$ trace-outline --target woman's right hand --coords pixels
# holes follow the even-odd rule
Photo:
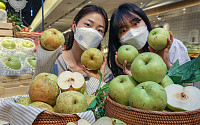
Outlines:
[[[100,81],[100,76],[98,72],[98,70],[87,70],[89,69],[85,67],[87,66],[83,65],[83,70],[89,77],[93,77],[99,79]],[[101,69],[99,69],[102,74],[102,81],[104,81],[104,73],[106,65],[107,60],[104,54],[103,55],[103,63],[100,68]]]
[[[163,60],[167,66],[168,71],[172,65],[170,62],[169,54],[169,50],[173,42],[173,34],[170,32],[169,31],[170,37],[171,38],[167,38],[167,46],[162,50],[156,50],[158,51],[153,50],[150,46],[148,47],[151,53],[152,52],[153,52],[159,55]]]
[[[126,59],[123,64],[123,65],[118,62],[117,53],[116,51],[115,60],[116,64],[121,68],[122,68],[124,73],[128,75],[132,76],[131,72],[130,68],[131,70],[131,66],[126,66],[127,62]]]

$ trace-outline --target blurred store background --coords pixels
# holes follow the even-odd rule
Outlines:
[[[19,0],[13,0],[14,1],[26,1],[25,7],[20,11],[15,11],[9,2],[12,0],[7,0],[6,4],[7,10],[10,15],[10,19],[8,16],[8,21],[14,21],[17,23],[14,25],[20,25],[22,28],[27,27],[28,31],[41,32],[42,30],[42,1],[43,1],[44,5],[44,28],[47,29],[52,27],[57,29],[65,33],[69,32],[71,28],[72,21],[77,12],[84,6],[88,4],[95,4],[103,7],[107,11],[109,19],[115,9],[121,4],[127,2],[133,3],[141,7],[146,13],[150,20],[153,27],[161,27],[165,28],[173,33],[174,37],[180,40],[185,44],[188,49],[189,54],[192,59],[198,56],[200,51],[200,31],[199,33],[200,27],[200,0],[139,0],[141,1],[136,0]],[[108,37],[108,32],[103,40],[102,47],[102,51],[106,53],[108,51],[107,47]],[[20,19],[17,21],[11,18],[13,15]],[[6,1],[2,0],[0,1]]]

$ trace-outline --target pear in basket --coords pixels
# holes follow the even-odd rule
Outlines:
[[[51,105],[55,105],[56,101],[57,96],[58,98],[59,92],[59,88],[57,84],[57,76],[53,74],[49,73],[41,73],[37,75],[31,83],[29,89],[29,96],[31,100],[31,102],[39,101],[46,102],[46,103]]]
[[[54,108],[50,105],[46,103],[38,101],[36,102],[32,102],[34,103],[29,104],[29,106],[35,107],[47,110],[48,111],[54,112]]]
[[[87,92],[84,92],[84,94],[86,98],[88,106],[89,108],[90,103],[97,97],[95,95],[87,94]]]
[[[31,102],[30,97],[24,97],[20,98],[17,102],[18,104],[27,105],[28,106]]]
[[[62,113],[70,114],[75,113],[85,112],[86,111],[88,107],[86,97],[82,94],[80,92],[74,91],[65,91],[67,92],[62,92],[57,98],[56,102],[56,106],[57,112]]]
[[[59,31],[57,29],[51,28],[46,30],[41,34],[41,38],[40,39],[42,47],[46,49],[46,50],[50,50],[51,51],[56,50],[59,46],[63,46],[65,41],[64,35]]]
[[[85,90],[86,86],[86,83],[84,78],[82,74],[78,72],[65,71],[61,73],[58,77],[58,85],[62,92],[72,90],[80,92],[83,94]]]
[[[167,104],[167,94],[165,90],[162,86],[155,82],[151,81],[147,81],[142,83],[141,83],[136,86],[136,87],[131,90],[129,97],[129,105],[132,107],[140,109],[148,110],[159,111],[163,111],[165,108]]]

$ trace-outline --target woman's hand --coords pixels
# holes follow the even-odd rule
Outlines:
[[[149,45],[149,48],[150,52],[153,52],[158,54],[163,60],[166,64],[169,71],[170,67],[171,69],[172,64],[170,63],[169,54],[169,50],[172,44],[173,40],[173,36],[171,32],[169,32],[170,36],[170,38],[167,38],[167,42],[168,42],[166,47],[162,50],[158,50],[158,51],[153,50]]]
[[[85,66],[84,64],[83,66],[83,71],[90,77],[92,77],[96,78],[100,80],[100,76],[98,72],[98,70],[88,70]],[[104,81],[104,73],[107,60],[104,54],[103,55],[103,63],[100,68],[101,69],[99,69],[102,74],[102,81]]]
[[[125,60],[122,66],[118,61],[117,54],[117,53],[116,51],[115,60],[116,64],[121,68],[122,68],[124,73],[128,75],[132,76],[130,68],[132,67],[130,66],[125,66],[127,65],[127,61]]]

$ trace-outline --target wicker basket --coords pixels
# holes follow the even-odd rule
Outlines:
[[[75,122],[79,120],[81,118],[77,115],[73,114],[66,114],[56,113],[48,111],[43,111],[43,112],[39,114],[36,118],[33,123],[33,125],[65,125],[69,122]]]
[[[196,125],[200,125],[200,109],[192,111],[178,112],[163,112],[146,110],[138,109],[122,105],[114,101],[109,97],[107,97],[105,105],[106,116],[113,118],[116,118],[120,120],[125,122],[127,125],[140,124],[157,124],[155,125],[162,124],[178,124]]]
[[[22,32],[21,29],[22,30],[20,26],[16,25],[15,25],[13,29],[15,37],[18,38],[29,38],[33,39],[36,45],[38,45],[40,41],[40,37],[42,33],[27,32]],[[20,30],[20,31],[17,30],[17,28]]]

